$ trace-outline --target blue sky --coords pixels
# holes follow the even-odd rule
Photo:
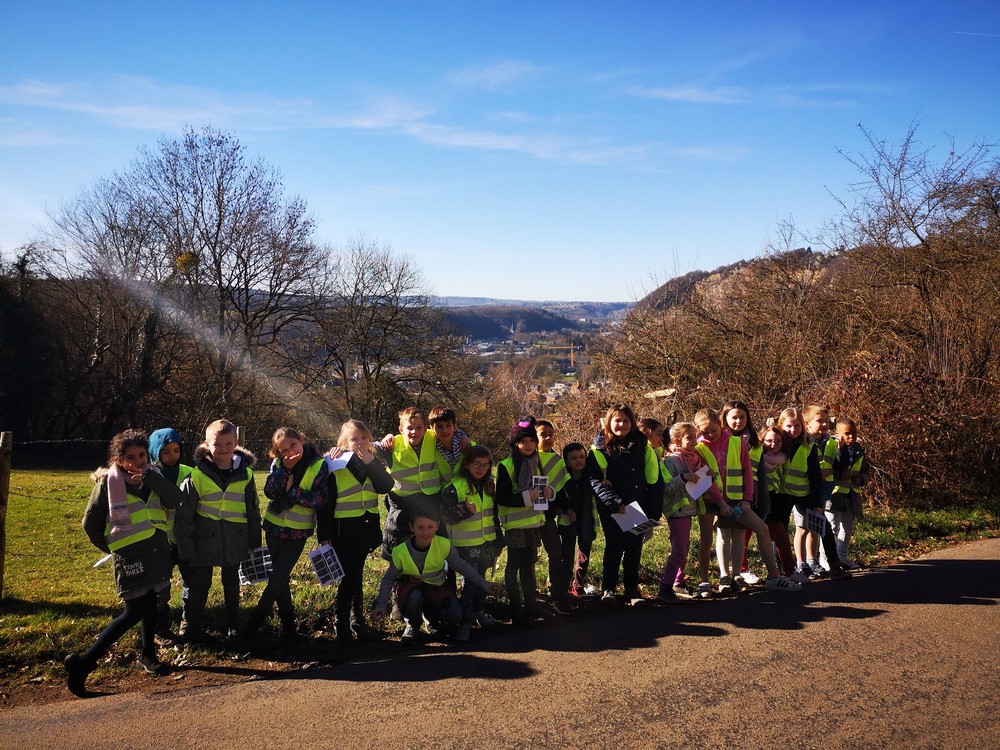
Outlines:
[[[832,193],[843,197],[858,174],[837,152],[865,150],[858,123],[894,142],[917,120],[921,145],[946,154],[952,137],[961,149],[977,139],[997,140],[1000,113],[1000,3],[988,2],[607,2],[242,2],[54,2],[35,0],[0,5],[0,249],[7,255],[45,229],[49,214],[101,176],[127,166],[141,147],[206,123],[234,133],[249,150],[282,171],[286,192],[304,197],[318,223],[317,240],[337,246],[362,233],[414,258],[433,293],[527,299],[632,300],[676,274],[752,258],[778,239],[777,224],[789,219],[810,236],[838,212]]]

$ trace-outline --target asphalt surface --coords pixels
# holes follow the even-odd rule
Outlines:
[[[812,583],[800,594],[762,592],[740,597],[566,620],[511,635],[475,640],[466,648],[416,649],[385,660],[303,671],[234,685],[155,693],[133,693],[12,709],[0,714],[0,748],[172,748],[522,748],[994,748],[1000,744],[1000,607],[1000,538],[957,546],[905,564],[865,572],[849,580]]]

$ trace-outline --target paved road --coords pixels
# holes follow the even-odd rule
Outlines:
[[[734,600],[697,603],[587,618],[471,644],[476,648],[402,653],[398,658],[310,671],[230,686],[154,694],[129,694],[16,709],[0,714],[0,748],[172,748],[445,748],[994,748],[1000,737],[1000,606],[1000,540],[987,540],[943,551],[910,563],[868,572],[847,581],[815,583],[800,595],[764,592]]]

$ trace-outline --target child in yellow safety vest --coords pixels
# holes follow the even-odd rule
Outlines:
[[[858,442],[856,423],[851,419],[841,416],[835,422],[837,451],[833,464],[834,490],[826,505],[826,516],[835,537],[838,560],[844,569],[855,570],[861,567],[850,558],[849,549],[856,520],[863,515],[861,488],[870,480],[870,468],[864,447]],[[824,569],[831,569],[825,546],[821,550],[820,562]]]
[[[317,535],[322,543],[328,543],[335,549],[345,574],[339,583],[336,598],[336,624],[337,640],[342,643],[349,642],[356,637],[368,637],[372,634],[366,623],[363,602],[363,586],[364,568],[370,553],[382,545],[379,497],[393,489],[393,481],[384,465],[375,455],[371,431],[365,423],[352,419],[343,423],[335,447],[328,452],[331,460],[349,452],[347,464],[331,472],[328,483],[329,503],[317,512]]]
[[[570,582],[574,550],[565,550],[560,533],[560,519],[569,508],[561,491],[569,479],[563,458],[555,449],[555,427],[549,420],[536,420],[536,432],[538,439],[539,474],[547,479],[548,485],[555,494],[545,513],[545,520],[541,530],[541,540],[547,556],[549,584],[553,610],[560,615],[571,615]]]
[[[753,486],[752,509],[765,523],[770,510],[770,496],[762,461],[763,449],[751,419],[749,409],[743,401],[734,399],[726,402],[721,412],[723,427],[729,430],[732,435],[740,438],[746,446],[753,471],[754,482]],[[746,585],[753,585],[761,583],[761,578],[749,569],[748,551],[753,534],[750,528],[744,528],[743,553],[740,561],[738,578]],[[717,529],[717,546],[722,535],[721,529]],[[717,525],[723,526],[724,522]]]
[[[559,494],[563,510],[559,517],[559,532],[562,544],[562,561],[570,582],[570,594],[575,597],[597,594],[599,590],[596,586],[587,583],[591,552],[600,524],[594,492],[586,475],[587,450],[581,443],[570,443],[563,447],[563,460],[567,470],[567,480]]]
[[[428,421],[423,411],[415,407],[409,407],[399,412],[399,434],[387,435],[377,444],[379,457],[387,464],[395,485],[386,497],[387,514],[383,532],[382,557],[387,560],[391,559],[393,549],[408,537],[410,522],[409,509],[418,502],[439,510],[442,481],[438,459],[437,437],[428,428]]]
[[[377,604],[373,611],[374,617],[384,617],[391,593],[395,592],[406,624],[400,642],[405,646],[414,645],[421,630],[424,618],[434,626],[452,626],[462,624],[462,607],[447,580],[447,569],[454,569],[463,576],[466,585],[474,585],[492,594],[496,585],[486,581],[473,566],[463,560],[451,540],[437,535],[439,525],[437,508],[419,502],[409,509],[411,538],[393,548],[390,564],[381,582]]]
[[[171,569],[170,547],[166,532],[165,509],[176,507],[181,499],[181,492],[175,484],[161,475],[148,461],[148,439],[142,431],[127,430],[113,437],[110,445],[108,468],[94,472],[95,485],[83,519],[83,527],[93,545],[112,556],[116,588],[125,605],[124,611],[107,626],[94,643],[84,654],[70,654],[65,660],[68,688],[75,695],[86,696],[85,682],[99,660],[134,625],[142,623],[141,643],[138,662],[148,673],[159,675],[166,674],[168,668],[158,660],[155,641],[157,618],[157,591],[167,586]]]
[[[449,527],[449,537],[461,558],[471,565],[482,576],[495,565],[498,522],[494,500],[495,485],[491,475],[492,462],[490,452],[485,446],[475,446],[469,449],[458,468],[457,475],[443,492],[444,515]],[[459,627],[457,641],[464,642],[469,639],[469,627],[474,622],[485,628],[492,627],[494,621],[484,613],[482,588],[468,584],[463,586],[461,597],[463,616]]]
[[[269,454],[273,460],[264,488],[264,494],[269,500],[263,522],[263,528],[272,566],[266,585],[244,628],[243,637],[248,640],[254,637],[265,619],[270,616],[276,604],[282,626],[281,637],[285,643],[292,642],[298,632],[290,588],[290,575],[315,527],[317,511],[328,504],[328,470],[324,456],[307,439],[305,435],[290,427],[280,427],[273,433]]]
[[[541,616],[535,601],[537,596],[535,573],[536,551],[541,542],[541,529],[545,522],[545,511],[535,509],[535,502],[543,496],[550,501],[554,496],[553,488],[547,484],[540,488],[535,479],[541,476],[539,464],[538,441],[534,417],[528,416],[518,421],[512,428],[508,440],[512,455],[500,462],[497,473],[495,498],[507,548],[507,563],[505,569],[505,584],[513,622],[526,627]]]
[[[182,463],[183,443],[180,433],[172,428],[162,428],[150,433],[149,461],[159,468],[163,476],[179,487],[194,468]],[[188,564],[181,560],[177,548],[174,530],[174,510],[165,510],[167,520],[166,531],[171,544],[171,558],[173,565],[177,565],[180,571],[182,587],[182,619],[184,619],[189,593],[187,584]],[[159,636],[167,641],[174,641],[174,636],[171,630],[170,605],[171,592],[168,579],[168,586],[158,591],[158,621],[157,632]]]
[[[196,467],[181,486],[185,498],[178,507],[175,519],[175,531],[180,556],[190,564],[189,596],[186,619],[182,621],[179,633],[183,641],[196,641],[203,636],[205,625],[205,609],[215,566],[220,566],[224,598],[226,625],[225,634],[232,638],[238,636],[239,592],[239,565],[253,550],[261,548],[262,537],[259,505],[252,467],[255,458],[252,453],[237,445],[236,425],[221,418],[206,427],[205,441],[195,449]]]

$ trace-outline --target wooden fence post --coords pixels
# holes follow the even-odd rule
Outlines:
[[[9,494],[12,450],[12,432],[0,432],[0,601],[3,597],[4,566],[6,539],[6,518]]]
[[[244,444],[245,436],[245,426],[236,426],[236,433],[237,445],[241,446]]]

